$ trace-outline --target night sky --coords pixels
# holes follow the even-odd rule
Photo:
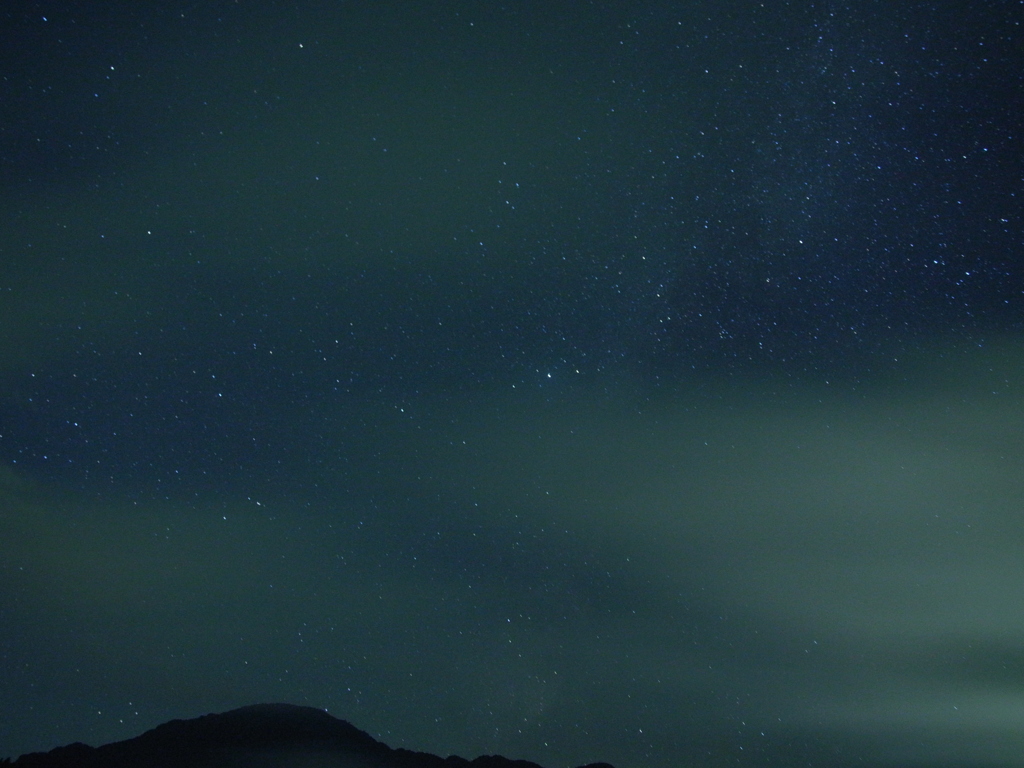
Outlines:
[[[162,722],[273,700],[324,708],[391,745],[469,757],[492,752],[560,768],[603,759],[621,768],[802,764],[1024,765],[1024,4],[1015,1],[415,2],[147,2],[6,2],[0,12],[0,756],[129,738]]]

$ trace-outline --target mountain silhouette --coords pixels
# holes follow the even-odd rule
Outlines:
[[[94,748],[79,742],[46,752],[26,754],[13,761],[0,759],[0,765],[22,768],[543,768],[536,763],[497,756],[481,756],[471,761],[457,756],[444,758],[431,754],[391,748],[350,724],[316,708],[282,704],[260,704],[189,720],[171,720],[135,738]],[[580,768],[613,768],[605,763],[594,763]]]

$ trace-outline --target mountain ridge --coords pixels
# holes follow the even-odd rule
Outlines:
[[[0,759],[0,765],[15,768],[214,768],[412,768],[544,768],[536,763],[493,755],[481,756],[471,760],[454,755],[444,758],[428,753],[390,747],[349,723],[317,708],[279,703],[252,705],[222,713],[214,713],[187,720],[175,719],[162,724],[134,738],[95,747],[78,742],[43,752],[25,754],[14,760]],[[579,768],[613,768],[608,763],[592,763]]]

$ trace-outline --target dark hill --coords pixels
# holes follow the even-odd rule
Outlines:
[[[189,720],[172,720],[135,738],[94,748],[80,743],[57,748],[49,752],[24,755],[13,762],[2,760],[0,764],[26,768],[395,768],[542,768],[535,763],[496,756],[482,756],[471,761],[455,756],[443,758],[431,754],[391,748],[348,723],[318,709],[284,704],[266,704],[246,707],[221,714],[212,714]],[[599,762],[583,768],[613,768]]]

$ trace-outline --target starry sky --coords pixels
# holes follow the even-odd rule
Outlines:
[[[1023,766],[1024,721],[1024,5],[1017,1],[491,2],[84,2],[5,2],[0,31],[0,756],[129,738],[162,722],[272,700],[322,707],[391,745],[461,756],[498,753],[560,768],[601,760],[626,768],[796,763]]]

